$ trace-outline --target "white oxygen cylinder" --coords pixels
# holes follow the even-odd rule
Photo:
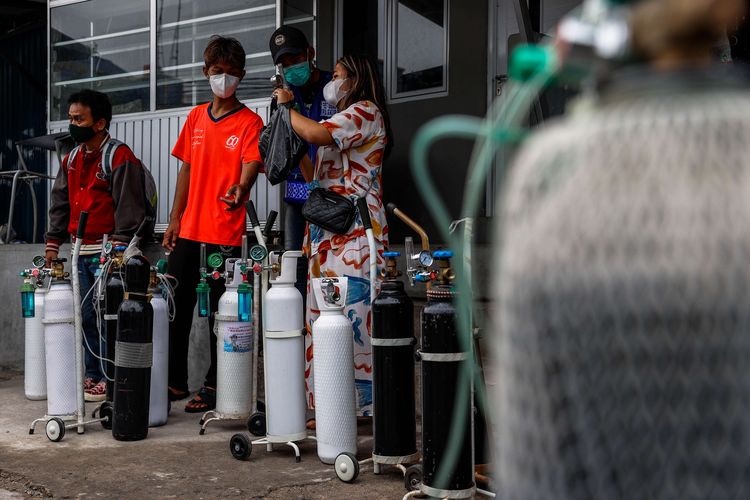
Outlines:
[[[45,340],[46,375],[47,385],[47,414],[51,416],[63,416],[74,415],[77,410],[76,363],[76,339],[74,325],[73,291],[69,280],[53,279],[46,296],[43,319]]]
[[[26,398],[30,400],[43,400],[47,398],[45,347],[45,341],[43,319],[46,288],[39,287],[34,290],[34,317],[25,318],[25,351],[24,386]]]
[[[217,364],[216,413],[223,418],[248,418],[252,408],[251,394],[252,388],[252,329],[254,318],[249,322],[238,322],[238,297],[237,288],[242,281],[241,262],[237,259],[227,259],[226,268],[228,274],[233,272],[232,279],[227,283],[225,292],[220,298],[214,327],[217,338]]]
[[[169,331],[168,306],[161,289],[157,287],[151,290],[152,295],[151,303],[153,310],[153,336],[152,340],[153,354],[151,372],[149,416],[149,427],[161,426],[167,423],[168,415],[168,373],[169,351]]]
[[[307,438],[306,423],[306,407],[304,379],[304,313],[302,296],[295,286],[296,278],[296,262],[302,255],[301,251],[287,251],[281,255],[281,275],[276,279],[271,281],[271,287],[265,295],[263,304],[264,318],[264,361],[266,420],[267,438],[269,442],[284,442],[301,440]]]
[[[314,388],[317,444],[318,456],[323,463],[334,464],[335,458],[343,452],[357,453],[357,433],[353,349],[353,333],[352,324],[343,312],[347,294],[347,277],[313,278],[312,284],[320,315],[312,326],[314,370],[315,381]]]

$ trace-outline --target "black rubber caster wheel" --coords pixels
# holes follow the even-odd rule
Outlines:
[[[65,428],[65,424],[63,420],[57,417],[54,417],[47,421],[45,428],[46,435],[50,441],[57,442],[61,441],[64,438],[66,429]]]
[[[229,443],[230,451],[233,457],[238,460],[246,460],[251,456],[252,446],[250,440],[246,435],[238,433],[232,436]]]
[[[248,431],[252,434],[256,436],[261,437],[266,435],[266,425],[265,414],[261,412],[256,412],[249,417],[247,421],[247,425]]]
[[[357,459],[353,454],[346,452],[337,455],[334,463],[336,475],[342,482],[351,483],[358,477],[359,471],[359,463]]]
[[[100,423],[104,429],[111,430],[113,421],[113,407],[111,402],[105,402],[100,406],[99,415],[102,419]]]
[[[199,435],[204,435],[205,433],[205,428],[201,428],[199,432]]]
[[[414,464],[407,468],[404,475],[404,485],[407,491],[415,491],[419,489],[421,482],[422,484],[423,475],[422,464]]]

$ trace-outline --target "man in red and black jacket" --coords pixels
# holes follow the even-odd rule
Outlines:
[[[104,233],[115,244],[129,242],[146,215],[143,167],[130,148],[124,145],[117,148],[111,162],[111,173],[103,165],[103,149],[110,139],[108,128],[112,114],[112,106],[106,94],[86,89],[71,95],[69,99],[69,132],[79,147],[65,157],[55,180],[50,197],[49,229],[46,235],[46,259],[48,264],[58,256],[60,244],[76,234],[80,211],[88,211],[89,215],[78,264],[81,297],[85,298],[94,283]],[[99,361],[88,348],[98,355],[101,351],[92,298],[90,294],[82,304],[82,315],[85,340],[85,396],[87,401],[102,401],[106,395],[105,381]]]

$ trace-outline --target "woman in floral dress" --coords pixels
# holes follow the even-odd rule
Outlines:
[[[332,80],[324,89],[325,100],[339,111],[329,119],[317,123],[292,110],[291,117],[292,126],[299,136],[308,143],[319,145],[314,166],[309,162],[302,165],[302,171],[311,188],[321,187],[349,197],[353,200],[366,195],[376,243],[378,268],[383,266],[382,254],[387,244],[388,229],[382,199],[382,161],[392,145],[390,124],[385,103],[383,87],[375,67],[366,57],[346,56],[337,61]],[[347,234],[335,234],[308,223],[303,250],[309,258],[306,327],[306,384],[308,407],[314,408],[312,324],[320,315],[312,293],[311,278],[335,276],[348,278],[348,290],[344,312],[351,321],[353,329],[354,365],[358,415],[365,416],[372,414],[372,382],[370,280],[370,253],[364,228],[359,215]],[[274,92],[279,104],[293,103],[293,95],[288,91],[280,89]]]

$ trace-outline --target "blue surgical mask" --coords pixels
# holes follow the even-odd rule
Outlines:
[[[292,65],[283,69],[284,77],[289,84],[296,87],[300,87],[304,85],[309,81],[311,74],[310,62],[306,60],[300,63]]]

